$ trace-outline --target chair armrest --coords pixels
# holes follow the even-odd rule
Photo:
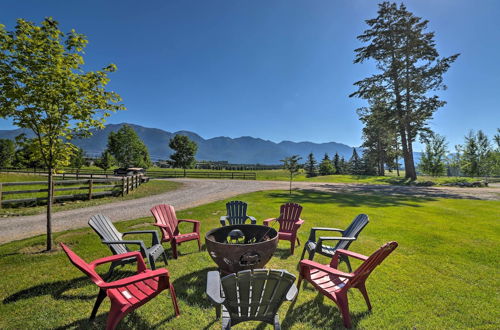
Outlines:
[[[143,241],[141,240],[122,240],[120,241],[102,241],[102,243],[109,245],[125,244],[138,245],[139,245],[140,250],[144,256],[146,253],[146,246],[145,246]]]
[[[286,300],[291,301],[295,299],[297,295],[298,291],[298,290],[295,284],[292,284],[292,285],[286,295]]]
[[[154,270],[145,272],[115,281],[110,282],[106,282],[99,285],[102,288],[109,289],[121,287],[153,278],[161,276],[162,277],[168,277],[169,275],[168,270],[162,268]]]
[[[156,223],[152,225],[159,227],[160,227],[160,228],[165,230],[167,233],[169,237],[173,237],[174,236],[169,226],[168,226],[164,224],[160,224]]]
[[[300,219],[296,221],[294,225],[297,229],[304,223],[304,220]]]
[[[340,240],[353,241],[357,239],[354,237],[319,237],[318,242],[322,241],[331,240]]]
[[[316,242],[316,232],[319,231],[335,231],[343,233],[343,230],[335,228],[319,227],[313,227],[312,229],[311,227],[310,234],[308,240]]]
[[[122,234],[124,236],[128,234],[152,234],[152,245],[155,245],[160,243],[158,233],[156,230],[141,230],[137,231],[133,231],[125,232]]]
[[[221,286],[220,275],[218,271],[211,271],[207,273],[207,282],[206,293],[210,300],[215,304],[219,305],[223,303],[225,299],[221,296]]]
[[[348,278],[353,278],[354,274],[350,273],[346,273],[338,270],[334,268],[309,260],[305,259],[300,261],[300,265],[301,273],[303,268],[312,268],[320,270],[328,273],[333,275],[340,276]]]
[[[256,224],[256,218],[252,216],[248,216],[249,220],[250,218],[251,224]]]
[[[89,265],[93,268],[100,265],[111,262],[130,258],[134,257],[137,259],[138,267],[138,271],[142,271],[146,269],[146,266],[143,258],[140,252],[138,251],[132,251],[134,252],[129,252],[127,253],[114,255],[94,260]]]
[[[191,219],[178,219],[179,222],[186,222],[193,223],[193,232],[195,232],[199,234],[200,230],[200,221]]]
[[[221,216],[220,218],[220,222],[222,226],[225,226],[226,224],[227,216]]]
[[[276,220],[276,218],[268,218],[270,219],[263,220],[264,227],[265,226],[269,226],[269,223]]]
[[[336,250],[335,254],[341,254],[352,257],[357,259],[365,261],[370,257],[361,254],[346,250],[342,249],[337,249],[339,250]]]

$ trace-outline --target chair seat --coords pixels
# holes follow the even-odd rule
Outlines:
[[[159,289],[159,277],[155,278],[149,279],[122,287],[111,289],[106,292],[111,299],[115,298],[119,302],[121,306],[126,307],[130,307],[138,305],[142,305],[154,297],[161,292]]]
[[[286,239],[290,240],[292,236],[293,233],[281,232],[279,232],[279,239],[288,240]]]
[[[198,233],[193,232],[193,233],[180,234],[175,236],[175,240],[178,242],[179,242],[196,239],[199,237]]]
[[[313,285],[325,293],[330,294],[340,290],[345,286],[347,282],[347,278],[334,275],[325,272],[317,269],[312,269],[309,273]]]

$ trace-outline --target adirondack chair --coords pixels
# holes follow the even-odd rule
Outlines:
[[[340,310],[342,315],[344,326],[350,329],[351,325],[351,321],[348,304],[348,297],[347,293],[350,288],[356,288],[360,290],[363,295],[369,310],[372,309],[365,284],[366,280],[373,270],[377,266],[398,246],[398,243],[393,241],[385,244],[369,257],[350,251],[341,249],[337,249],[329,265],[325,265],[309,260],[304,260],[300,261],[300,274],[297,286],[300,288],[300,284],[303,279],[309,282],[322,294],[335,302]],[[339,259],[341,255],[344,255],[364,261],[354,272],[346,273],[338,270]]]
[[[225,226],[227,221],[229,225],[245,224],[246,220],[250,218],[251,224],[256,224],[256,218],[247,215],[247,203],[240,201],[231,201],[226,203],[227,215],[220,217],[221,226]]]
[[[265,226],[269,226],[273,220],[279,222],[279,228],[278,232],[279,240],[287,240],[291,242],[291,254],[294,255],[295,242],[296,240],[299,246],[300,244],[299,238],[297,236],[297,232],[299,228],[304,222],[300,217],[301,212],[303,207],[298,204],[294,203],[287,203],[280,206],[280,216],[277,218],[273,218],[267,219],[263,222]]]
[[[156,269],[155,261],[162,255],[165,264],[168,264],[164,249],[159,240],[158,234],[156,230],[151,230],[131,231],[122,233],[118,231],[109,218],[101,214],[98,214],[91,217],[88,223],[91,228],[98,234],[102,241],[102,243],[108,245],[114,255],[126,253],[130,251],[127,245],[138,245],[142,256],[147,259],[152,270]],[[144,234],[144,233],[152,235],[152,240],[151,247],[147,248],[142,240],[124,240],[123,237],[130,234]],[[116,260],[111,263],[108,276],[111,276],[113,269],[117,266],[135,262],[134,258]]]
[[[226,276],[221,279],[218,271],[212,271],[207,273],[207,287],[206,292],[211,301],[216,305],[216,317],[220,318],[222,308],[222,329],[229,329],[233,326],[241,322],[254,320],[265,322],[274,326],[274,329],[280,329],[279,317],[277,312],[284,300],[292,301],[298,292],[297,287],[293,284],[295,280],[295,276],[284,270],[276,270],[256,269],[254,270],[246,270],[231,274]]]
[[[196,220],[186,219],[177,219],[174,207],[166,204],[161,204],[150,208],[156,222],[154,225],[160,227],[162,234],[162,242],[170,242],[174,258],[177,259],[178,255],[177,246],[186,241],[197,240],[199,249],[201,251],[200,232],[200,222]],[[193,224],[193,232],[182,234],[179,230],[179,223],[186,222]]]
[[[140,252],[136,251],[107,257],[95,260],[90,263],[87,263],[77,255],[62,242],[61,246],[73,265],[74,265],[89,277],[100,289],[90,317],[90,321],[94,319],[100,305],[106,296],[110,297],[111,304],[111,308],[108,315],[106,329],[110,330],[115,329],[118,323],[129,313],[147,302],[156,296],[164,290],[169,289],[176,317],[180,315],[174,288],[169,279],[169,273],[167,269],[148,270]],[[137,261],[137,274],[135,275],[110,282],[105,282],[95,270],[96,266],[107,263],[132,258]]]
[[[342,249],[347,250],[352,242],[357,239],[358,236],[362,229],[368,224],[369,220],[368,216],[365,214],[360,214],[354,219],[348,227],[344,230],[333,228],[313,227],[310,232],[309,238],[305,245],[300,259],[303,260],[306,252],[307,251],[309,255],[309,260],[313,260],[315,253],[317,253],[331,258],[337,249]],[[342,237],[322,237],[316,238],[316,231],[333,231],[342,233]],[[352,271],[348,256],[340,255],[340,262],[345,262],[350,272]],[[337,240],[339,242],[334,246],[324,245],[323,241]]]

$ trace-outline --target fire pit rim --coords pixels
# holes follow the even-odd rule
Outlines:
[[[214,243],[231,245],[232,246],[245,246],[254,245],[252,246],[263,244],[275,239],[278,239],[278,233],[275,228],[265,226],[263,225],[243,224],[239,224],[237,225],[233,225],[221,227],[217,227],[210,230],[205,234],[205,239],[210,241]],[[269,230],[270,233],[273,232],[275,233],[275,236],[266,240],[260,242],[250,243],[242,243],[244,244],[236,243],[232,243],[218,242],[212,234],[214,232],[221,229],[221,228],[225,228],[236,227],[235,229],[237,229],[242,226],[247,227],[256,227],[254,226],[264,227]],[[209,236],[212,236],[213,239],[210,239]],[[230,229],[229,232],[231,231]]]

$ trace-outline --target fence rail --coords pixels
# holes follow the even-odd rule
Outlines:
[[[144,181],[142,175],[135,175],[119,178],[98,178],[71,180],[54,180],[53,197],[54,202],[71,199],[91,200],[96,197],[125,195],[138,188]],[[0,209],[4,205],[8,205],[24,203],[31,203],[46,202],[49,197],[35,197],[25,198],[3,199],[7,195],[13,195],[28,194],[48,192],[48,183],[45,181],[31,181],[29,182],[8,182],[0,183]],[[28,186],[26,185],[36,186],[37,185],[46,187],[39,189],[9,190],[5,190],[4,187],[21,186]],[[56,195],[55,192],[74,191],[79,190],[86,190],[86,193],[77,193],[62,195]],[[68,185],[77,185],[79,186],[65,187]],[[62,186],[59,189],[55,186]]]

